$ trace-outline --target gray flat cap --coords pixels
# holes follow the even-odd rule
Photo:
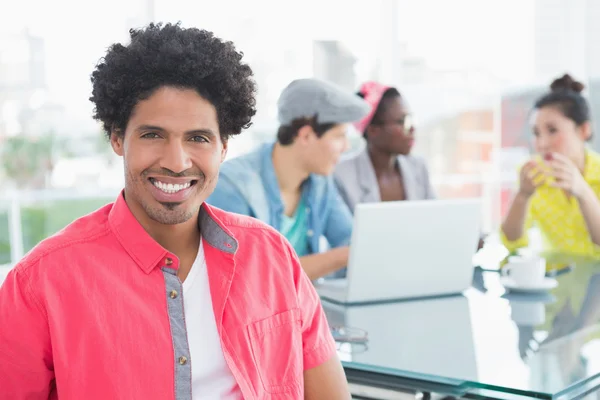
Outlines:
[[[292,81],[283,91],[278,101],[278,118],[281,125],[288,125],[294,120],[300,118],[308,118],[317,116],[317,123],[350,123],[360,120],[370,112],[370,106],[357,95],[348,92],[338,86],[331,83],[316,79],[300,79]]]

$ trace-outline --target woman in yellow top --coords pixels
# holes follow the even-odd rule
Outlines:
[[[534,223],[541,231],[546,251],[600,257],[600,155],[584,145],[592,136],[589,105],[581,93],[585,86],[566,75],[552,83],[550,92],[536,102],[532,119],[536,155],[521,168],[519,190],[501,227],[501,237],[509,252],[528,245],[527,231]]]

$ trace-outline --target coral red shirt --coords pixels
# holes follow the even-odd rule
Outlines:
[[[191,369],[194,363],[208,363],[212,360],[191,359],[185,322],[182,284],[177,277],[178,259],[153,240],[136,220],[121,194],[116,202],[76,221],[57,234],[42,242],[24,257],[8,275],[0,290],[0,400],[43,399],[78,400],[109,399],[191,399]],[[256,219],[226,212],[205,204],[201,207],[199,218],[214,313],[224,357],[245,399],[304,399],[303,371],[319,365],[335,355],[335,346],[317,294],[288,243],[280,234]]]

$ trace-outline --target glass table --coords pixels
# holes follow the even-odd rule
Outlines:
[[[473,286],[460,295],[428,299],[392,302],[379,304],[344,306],[322,301],[330,326],[343,326],[367,333],[367,343],[338,343],[338,353],[343,363],[350,384],[402,392],[407,391],[463,398],[484,398],[507,399],[529,398],[552,399],[600,398],[600,261],[580,259],[562,255],[547,255],[548,274],[558,281],[558,286],[550,291],[534,293],[511,293],[502,286],[498,269],[485,270],[479,267],[475,268]]]

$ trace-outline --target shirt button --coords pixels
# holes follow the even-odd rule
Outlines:
[[[179,293],[175,290],[171,290],[173,291],[170,291],[169,295],[171,299],[173,299],[177,298],[178,294]]]
[[[306,213],[308,214],[312,211],[311,210],[308,206],[306,209]]]
[[[311,229],[307,230],[307,233],[306,233],[308,237],[312,237],[313,235],[313,230],[309,230]]]
[[[180,365],[186,365],[187,363],[187,358],[188,357],[183,356],[179,357],[178,361]]]
[[[173,264],[173,262],[172,258],[166,258],[165,263],[168,267],[169,266]]]

